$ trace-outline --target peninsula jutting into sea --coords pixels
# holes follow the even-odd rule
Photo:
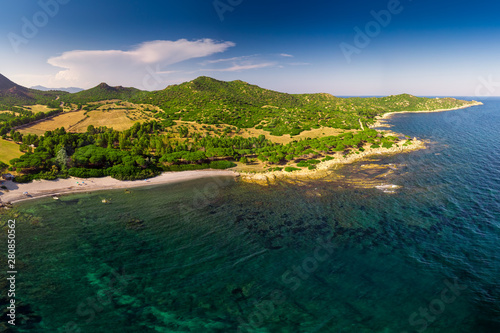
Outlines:
[[[458,100],[453,98],[424,98],[407,95],[401,95],[378,98],[338,98],[328,94],[287,94],[264,89],[241,81],[226,82],[204,77],[157,91],[147,92],[133,88],[111,87],[103,83],[91,89],[75,93],[27,89],[0,75],[2,120],[0,127],[2,145],[9,148],[3,156],[3,170],[14,177],[16,183],[72,177],[82,178],[111,177],[120,180],[150,179],[164,172],[209,169],[229,169],[245,176],[241,179],[260,181],[290,175],[311,175],[334,165],[355,161],[374,154],[403,152],[422,148],[424,144],[417,139],[394,133],[372,129],[378,118],[397,112],[430,112],[457,109],[482,104],[475,101]],[[7,186],[3,201],[7,202],[29,197],[91,189],[80,184],[63,182],[48,187],[38,182],[16,189]],[[105,188],[110,188],[109,180],[103,181],[93,180]]]

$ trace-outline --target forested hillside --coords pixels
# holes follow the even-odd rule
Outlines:
[[[104,83],[102,83],[97,86],[93,88],[79,92],[65,95],[62,99],[65,102],[73,103],[78,104],[83,104],[92,102],[96,102],[106,100],[129,100],[133,96],[139,93],[141,90],[134,88],[127,88],[119,86],[117,87],[112,87]]]
[[[13,82],[1,74],[0,75],[0,111],[10,106],[21,105],[46,104],[57,99],[58,96],[62,96],[68,94],[67,92],[59,91],[41,91],[24,87]]]
[[[261,128],[268,131],[273,135],[281,135],[286,134],[297,135],[303,131],[323,126],[344,129],[360,129],[360,121],[365,124],[370,124],[374,122],[374,117],[387,112],[400,111],[429,110],[451,108],[466,105],[470,102],[450,98],[434,99],[417,97],[407,94],[378,98],[338,98],[328,94],[286,94],[265,89],[240,81],[225,82],[206,77],[200,77],[195,80],[178,85],[168,87],[164,90],[152,92],[143,92],[132,97],[131,101],[138,103],[152,104],[160,107],[165,112],[160,116],[165,119],[172,120],[195,121],[201,124],[226,124],[236,126],[240,128]]]

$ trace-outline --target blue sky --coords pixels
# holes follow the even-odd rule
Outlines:
[[[39,84],[50,87],[75,87],[89,88],[104,81],[112,85],[134,86],[141,89],[156,90],[204,75],[223,80],[239,79],[267,88],[290,93],[325,92],[337,95],[386,95],[404,93],[429,96],[455,96],[500,95],[500,22],[498,18],[500,3],[488,1],[371,0],[331,1],[191,0],[173,1],[165,0],[137,1],[18,0],[2,2],[0,16],[0,72],[20,84],[30,86]]]

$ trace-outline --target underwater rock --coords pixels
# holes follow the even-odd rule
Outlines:
[[[139,230],[145,228],[145,225],[143,220],[136,218],[131,218],[133,219],[129,219],[126,223],[126,229],[131,230]]]

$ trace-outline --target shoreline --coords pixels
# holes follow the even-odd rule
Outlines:
[[[58,196],[70,194],[95,192],[104,190],[125,189],[157,185],[170,184],[197,179],[221,176],[227,176],[238,177],[240,174],[234,171],[220,170],[191,170],[193,171],[170,172],[165,172],[158,176],[145,180],[123,181],[115,179],[109,176],[101,178],[89,178],[85,179],[81,178],[71,177],[67,179],[45,180],[35,180],[29,183],[20,184],[10,181],[4,181],[4,185],[8,188],[9,192],[4,192],[0,197],[0,202],[4,204],[15,204],[20,202],[54,196]],[[28,191],[29,197],[23,194]]]
[[[374,124],[369,126],[369,128],[383,127],[387,124],[381,122],[391,117],[396,114],[415,113],[426,113],[443,112],[463,109],[475,106],[482,105],[484,104],[481,102],[476,101],[472,101],[471,104],[465,105],[462,106],[449,109],[424,110],[410,111],[403,111],[387,112],[380,116],[376,116],[375,118],[375,122]]]
[[[340,154],[336,154],[333,160],[321,162],[316,165],[316,169],[311,170],[305,169],[290,172],[282,171],[271,171],[260,173],[251,173],[241,172],[239,179],[244,182],[255,183],[263,185],[267,185],[281,179],[295,179],[299,178],[314,179],[319,179],[324,177],[333,171],[331,168],[335,166],[349,164],[360,161],[368,157],[380,155],[381,156],[393,155],[427,148],[424,141],[414,138],[411,145],[403,146],[403,144],[408,140],[401,140],[398,142],[396,147],[386,148],[371,148],[365,147],[365,151],[358,154],[353,154],[345,157]]]
[[[292,172],[276,171],[256,173],[238,172],[230,170],[202,170],[171,172],[165,172],[156,177],[144,180],[124,181],[115,179],[109,176],[100,178],[81,178],[71,177],[67,179],[45,180],[35,180],[29,183],[18,184],[12,181],[4,181],[4,185],[8,188],[9,192],[3,192],[0,196],[0,204],[14,204],[26,201],[55,196],[82,193],[87,193],[106,190],[126,189],[168,184],[205,178],[221,176],[231,176],[245,182],[267,185],[279,179],[319,179],[332,172],[332,167],[348,164],[360,161],[367,157],[380,155],[384,156],[413,151],[427,148],[424,142],[414,138],[411,145],[401,146],[406,140],[399,141],[397,147],[388,148],[368,148],[359,154],[354,154],[344,157],[340,154],[336,154],[333,160],[318,163],[315,170],[304,169]],[[29,196],[23,194],[27,191]]]
[[[167,184],[217,176],[231,176],[240,179],[245,182],[267,185],[281,179],[295,179],[299,178],[314,179],[319,179],[330,173],[335,166],[349,164],[360,161],[367,157],[379,155],[391,155],[423,149],[427,148],[423,141],[414,138],[411,145],[403,146],[406,140],[398,141],[396,147],[388,148],[373,148],[365,147],[365,152],[343,156],[338,152],[332,160],[321,162],[316,165],[316,169],[311,170],[305,169],[290,172],[282,171],[269,171],[253,173],[243,171],[221,170],[201,170],[174,172],[165,172],[156,177],[144,180],[122,181],[109,177],[84,179],[73,177],[67,179],[45,180],[35,180],[29,183],[21,184],[10,181],[3,181],[9,191],[0,193],[0,207],[6,204],[12,204],[46,197],[80,193],[86,193],[105,190],[124,189]],[[389,112],[375,118],[376,122],[369,128],[380,127],[386,125],[380,121],[390,118],[393,114],[406,113],[420,113],[441,112],[461,109],[484,104],[473,100],[472,104],[449,109]],[[28,191],[28,196],[23,194]]]

